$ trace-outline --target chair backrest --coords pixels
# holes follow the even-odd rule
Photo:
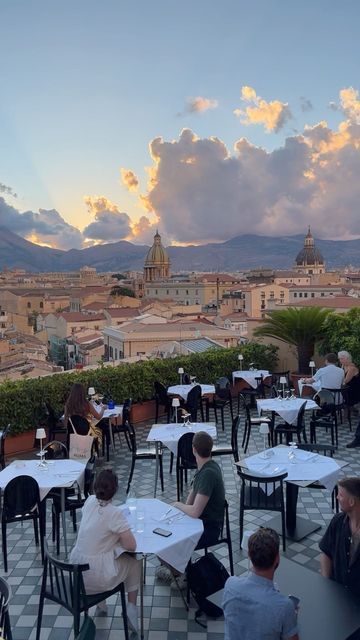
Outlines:
[[[164,384],[163,384],[159,381],[155,381],[154,383],[155,393],[155,397],[161,405],[162,404],[167,404],[169,399],[167,394],[167,390]]]
[[[55,427],[57,425],[59,418],[51,404],[47,401],[44,402],[44,407],[47,420],[47,426],[51,429]]]
[[[83,572],[89,569],[89,564],[77,565],[61,561],[50,554],[46,539],[44,539],[44,547],[45,557],[41,593],[46,594],[46,598],[55,602],[61,605],[71,612],[79,611],[87,599],[83,579]]]
[[[303,450],[321,454],[322,455],[332,457],[337,450],[337,446],[329,444],[307,443],[299,443],[296,448]]]
[[[68,450],[65,444],[59,441],[54,440],[50,442],[43,447],[43,451],[46,453],[45,458],[52,460],[55,459],[64,459],[68,458]]]
[[[193,468],[197,466],[195,457],[192,450],[192,444],[194,433],[192,432],[188,432],[183,434],[180,438],[178,442],[177,451],[177,459],[179,464],[184,467]]]
[[[8,610],[9,603],[11,596],[11,592],[10,588],[8,584],[4,578],[0,577],[0,622],[1,636],[4,640],[8,640],[11,636],[11,632],[9,615]]]
[[[228,378],[226,377],[221,377],[216,381],[215,386],[215,388],[216,396],[223,399],[227,399],[229,397],[230,391],[230,382]]]
[[[84,482],[84,495],[86,499],[93,491],[93,486],[95,474],[95,466],[96,460],[94,454],[88,461],[85,467]]]
[[[233,453],[235,462],[239,462],[238,441],[238,431],[240,426],[241,416],[237,415],[234,419],[232,423],[231,434],[231,446]]]
[[[72,415],[71,420],[75,430],[78,435],[87,435],[90,427],[88,420],[83,416],[77,415]],[[68,422],[67,429],[69,434],[73,433],[73,430],[69,420]]]
[[[124,426],[127,422],[130,422],[131,407],[132,403],[132,400],[133,399],[129,398],[124,401],[122,413],[122,422]]]
[[[187,396],[186,405],[187,409],[190,411],[192,419],[196,419],[196,412],[200,402],[202,393],[200,385],[195,385],[189,392]]]
[[[11,480],[6,486],[3,492],[3,511],[7,518],[11,518],[17,516],[22,516],[34,510],[35,507],[40,508],[40,500],[38,483],[34,478],[28,475],[19,475]]]
[[[344,394],[347,392],[340,388],[325,388],[325,387],[321,390],[331,392],[333,398],[333,402],[337,408],[340,405],[344,404]]]
[[[283,483],[288,474],[284,472],[275,476],[258,476],[238,468],[238,474],[241,480],[240,502],[240,506],[247,509],[262,509],[279,510],[284,503],[283,492]]]
[[[187,385],[191,383],[191,379],[190,374],[189,374],[185,372],[182,375],[182,384],[183,384]]]
[[[82,626],[80,630],[80,633],[76,636],[75,640],[95,640],[96,636],[96,627],[94,622],[90,616],[86,616]]]
[[[304,418],[306,405],[307,401],[305,400],[301,406],[298,413],[297,419],[297,423],[296,425],[297,429],[302,429],[304,426]]]

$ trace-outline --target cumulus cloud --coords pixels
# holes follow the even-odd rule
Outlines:
[[[75,227],[67,223],[62,217],[59,212],[54,209],[50,210],[40,209],[38,213],[30,211],[21,213],[14,207],[8,204],[4,198],[0,197],[0,225],[21,236],[27,239],[62,249],[67,249],[71,247],[78,248],[82,247],[82,236],[80,231]]]
[[[131,233],[130,219],[127,213],[120,212],[117,206],[103,196],[86,196],[84,200],[87,206],[89,213],[96,219],[83,229],[83,237],[105,242],[115,242],[128,237]]]
[[[218,106],[218,101],[215,99],[199,96],[195,97],[187,99],[187,106],[186,110],[191,113],[201,113],[212,109],[216,109]]]
[[[352,87],[341,89],[339,96],[341,107],[344,113],[349,120],[356,123],[360,124],[360,101],[358,98],[359,92]]]
[[[241,92],[241,100],[245,103],[252,103],[244,108],[238,108],[234,110],[234,114],[240,118],[242,124],[246,125],[257,124],[262,124],[268,133],[280,131],[284,126],[288,120],[292,118],[291,111],[287,103],[276,100],[268,102],[256,94],[255,89],[249,86],[243,86]]]
[[[130,191],[137,191],[137,190],[139,186],[139,182],[138,178],[134,172],[130,170],[121,167],[120,171],[122,184]]]
[[[301,96],[300,99],[300,107],[302,112],[307,112],[313,110],[314,108],[312,103],[311,100],[303,96]]]
[[[4,184],[0,182],[0,193],[5,193],[3,194],[14,196],[12,197],[17,198],[17,194],[15,193],[14,192],[11,187],[9,187]]]
[[[249,233],[276,235],[303,233],[310,222],[315,235],[331,238],[344,238],[360,236],[358,205],[360,198],[360,124],[356,123],[357,98],[356,93],[339,95],[349,117],[341,122],[337,129],[331,129],[324,120],[296,135],[288,136],[280,147],[270,152],[250,143],[245,137],[236,142],[232,151],[218,137],[199,138],[192,130],[184,129],[179,138],[170,142],[158,137],[151,142],[150,149],[153,165],[150,170],[150,180],[147,193],[142,194],[142,201],[161,221],[162,232],[173,242],[191,242],[225,240],[240,234]],[[249,86],[243,94],[251,98],[253,91]]]
[[[146,216],[141,216],[139,220],[132,225],[132,236],[131,240],[140,243],[152,244],[154,235],[158,224],[159,220],[152,221]]]

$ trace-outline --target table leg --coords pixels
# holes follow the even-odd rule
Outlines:
[[[157,486],[159,471],[159,442],[157,441],[155,442],[156,458],[155,477],[154,496],[154,498],[156,498]]]
[[[140,636],[142,640],[144,637],[144,568],[145,556],[143,556],[141,560],[140,586]]]
[[[113,452],[115,452],[114,437],[113,431],[112,429],[112,425],[111,421],[112,419],[113,418],[109,417],[109,435],[112,448]]]
[[[67,539],[66,522],[65,501],[65,491],[66,491],[65,487],[61,487],[60,493],[61,507],[61,513],[62,523],[64,542],[65,552],[65,556],[67,559],[68,554]]]
[[[285,517],[286,523],[286,538],[296,542],[306,537],[317,530],[321,529],[321,525],[297,516],[297,502],[299,486],[290,482],[286,482],[286,513]],[[268,526],[276,531],[280,534],[282,533],[281,520],[281,514],[267,523]]]

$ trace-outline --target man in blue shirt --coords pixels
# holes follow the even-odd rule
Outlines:
[[[252,571],[242,577],[233,576],[228,579],[225,585],[222,605],[225,619],[225,640],[279,640],[298,640],[297,616],[293,602],[287,597],[279,593],[274,586],[273,578],[280,561],[279,554],[279,536],[275,531],[269,528],[261,528],[250,536],[248,544],[248,553],[253,566]]]

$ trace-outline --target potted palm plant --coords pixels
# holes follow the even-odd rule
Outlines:
[[[263,324],[254,331],[254,335],[258,337],[271,337],[289,344],[295,347],[297,353],[298,363],[298,370],[295,375],[299,377],[309,374],[309,362],[313,359],[316,343],[320,342],[324,335],[324,330],[327,318],[332,310],[316,307],[310,307],[294,308],[290,307],[285,309],[276,310],[269,312]]]

